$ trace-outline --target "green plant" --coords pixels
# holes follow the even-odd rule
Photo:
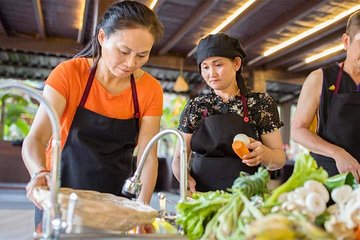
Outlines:
[[[30,129],[31,124],[36,112],[38,105],[32,102],[31,99],[26,96],[15,95],[15,93],[7,91],[6,93],[0,96],[1,113],[0,118],[0,139],[9,141],[23,139],[28,133]]]
[[[166,102],[164,107],[163,112],[161,127],[164,129],[169,128],[175,128],[178,126],[179,122],[180,115],[188,99],[185,97],[181,95],[165,95],[165,102]]]
[[[184,107],[188,100],[188,98],[182,95],[170,94],[165,94],[164,97],[164,103],[163,114],[161,120],[161,130],[166,129],[175,129],[178,127],[180,115]],[[165,144],[161,145],[159,143],[160,149],[161,147],[160,152],[164,154],[164,155],[168,155],[169,152],[173,152],[176,143],[176,139],[174,135],[168,135],[163,139],[162,139]]]

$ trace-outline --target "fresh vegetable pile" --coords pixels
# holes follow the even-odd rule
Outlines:
[[[328,172],[317,166],[316,161],[309,155],[305,154],[296,159],[293,173],[288,180],[270,193],[267,187],[270,177],[267,170],[260,168],[253,176],[242,172],[228,191],[217,191],[193,194],[193,201],[179,203],[176,208],[178,214],[177,223],[183,230],[189,239],[201,239],[205,240],[218,239],[258,239],[270,240],[281,239],[308,239],[312,240],[325,239],[347,239],[360,240],[360,189],[351,173],[337,175],[328,179]]]
[[[176,208],[178,215],[176,222],[185,232],[189,239],[200,239],[204,233],[206,226],[208,230],[205,236],[213,234],[208,226],[219,225],[219,234],[223,234],[228,237],[235,229],[237,227],[236,222],[242,210],[242,204],[237,193],[242,191],[248,198],[256,194],[262,194],[267,190],[266,186],[270,178],[270,176],[266,169],[261,168],[253,175],[249,175],[246,173],[240,173],[240,177],[236,179],[230,193],[222,191],[217,191],[204,193],[192,194],[193,201],[184,202],[177,204]],[[215,223],[219,220],[225,220],[219,224]],[[226,225],[224,228],[229,228],[223,231],[223,226]],[[230,218],[231,214],[234,218]]]
[[[265,205],[274,205],[278,203],[279,196],[283,193],[289,192],[299,187],[304,185],[307,180],[315,180],[324,183],[328,177],[327,172],[322,168],[318,168],[316,161],[309,155],[304,154],[297,159],[295,163],[293,172],[289,179],[285,183],[281,185],[273,191],[271,196],[266,200]]]
[[[208,222],[212,219],[219,209],[225,205],[229,202],[231,198],[231,194],[227,193],[223,191],[216,191],[214,192],[210,192],[198,194],[193,194],[193,200],[188,202],[182,202],[177,204],[176,208],[178,215],[176,222],[185,232],[189,239],[199,239],[203,234],[206,226]]]

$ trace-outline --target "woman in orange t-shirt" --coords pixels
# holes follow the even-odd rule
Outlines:
[[[153,12],[143,4],[133,1],[124,1],[115,4],[108,9],[96,28],[96,32],[87,46],[71,60],[62,63],[54,69],[48,78],[43,93],[45,97],[54,108],[61,122],[62,155],[61,160],[61,186],[110,193],[121,196],[121,190],[125,181],[132,173],[132,157],[134,148],[138,145],[138,161],[150,140],[159,130],[163,99],[163,94],[161,86],[152,76],[140,69],[148,60],[150,53],[155,41],[161,37],[164,28]],[[47,186],[49,177],[50,163],[48,143],[51,137],[51,125],[43,106],[40,106],[29,134],[26,138],[23,145],[23,158],[29,172],[33,176],[27,186],[27,194],[30,200],[39,207],[32,194],[34,187]],[[156,147],[154,147],[148,157],[141,178],[144,185],[137,200],[142,202],[149,203],[157,179],[157,162]]]

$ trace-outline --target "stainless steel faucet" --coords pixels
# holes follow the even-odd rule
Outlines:
[[[186,144],[184,138],[179,131],[172,129],[167,129],[160,132],[152,138],[146,147],[142,156],[138,167],[134,174],[134,176],[126,180],[122,190],[122,194],[130,198],[137,198],[140,192],[142,184],[140,180],[141,175],[145,162],[150,151],[154,143],[158,141],[162,137],[168,134],[175,134],[180,142],[180,201],[186,201],[187,193],[187,157]]]
[[[0,89],[17,89],[21,90],[37,100],[41,104],[44,106],[49,117],[52,127],[52,159],[51,180],[50,184],[51,198],[50,217],[49,221],[46,221],[47,225],[43,226],[43,237],[48,238],[53,238],[56,231],[60,231],[61,227],[61,216],[60,207],[58,201],[58,195],[60,187],[60,160],[61,156],[60,143],[61,143],[60,136],[60,125],[58,117],[54,109],[43,96],[41,92],[36,90],[33,88],[20,81],[12,80],[8,80],[4,81],[0,81]]]

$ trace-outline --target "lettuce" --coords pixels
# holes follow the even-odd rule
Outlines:
[[[296,160],[293,172],[289,179],[284,183],[275,189],[274,190],[269,198],[265,200],[264,206],[272,206],[278,204],[278,198],[281,194],[292,191],[297,188],[301,186],[308,180],[315,180],[319,182],[324,183],[328,178],[328,174],[322,167],[318,167],[316,161],[308,154],[300,154]]]
[[[187,236],[190,240],[199,239],[203,234],[206,226],[208,222],[212,219],[219,209],[228,203],[231,199],[232,195],[226,192],[217,190],[219,191],[212,191],[204,193],[193,193],[191,201],[181,202],[176,205],[177,215],[176,223],[182,228]]]
[[[356,188],[357,184],[357,183],[354,177],[351,172],[347,172],[349,173],[344,173],[335,175],[327,179],[327,180],[325,183],[325,185],[329,191],[331,191],[336,188],[345,185],[349,185],[353,188]]]

